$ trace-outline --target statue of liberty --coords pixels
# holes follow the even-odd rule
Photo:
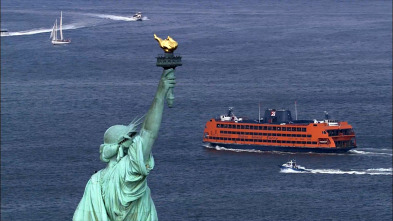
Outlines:
[[[103,221],[118,221],[122,220],[149,221],[158,220],[156,210],[150,194],[150,190],[147,184],[147,176],[154,166],[154,159],[151,151],[158,134],[162,118],[165,98],[168,98],[168,91],[172,91],[175,85],[175,66],[164,68],[155,96],[142,124],[140,131],[138,133],[137,129],[141,119],[134,120],[128,125],[117,125],[109,127],[104,134],[104,143],[100,147],[100,159],[108,164],[106,167],[92,175],[85,188],[84,194],[73,216],[73,221],[88,221],[92,220]],[[170,53],[177,48],[177,43],[176,46]],[[174,99],[173,94],[170,99]]]

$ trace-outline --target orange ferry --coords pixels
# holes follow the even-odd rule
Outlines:
[[[291,113],[288,109],[266,109],[264,117],[259,120],[248,120],[234,115],[231,107],[229,111],[227,115],[222,115],[218,118],[212,118],[206,124],[204,131],[203,142],[213,145],[227,148],[268,151],[303,152],[317,152],[330,153],[345,152],[356,147],[355,133],[351,125],[344,121],[330,120],[326,111],[325,114],[325,120],[321,121],[313,120],[292,120]]]

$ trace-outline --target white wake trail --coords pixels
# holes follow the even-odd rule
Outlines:
[[[360,175],[393,175],[392,170],[392,168],[375,168],[377,169],[371,168],[373,169],[357,170],[350,170],[330,169],[306,169],[306,171],[297,171],[290,169],[283,169],[279,172],[284,173],[303,173],[322,174],[341,174]]]
[[[90,14],[85,14],[89,16],[102,18],[107,19],[119,21],[136,21],[136,19],[131,16],[130,17],[124,16],[113,15],[105,14],[94,14],[88,13]]]
[[[39,29],[33,29],[24,31],[12,32],[8,32],[8,34],[6,35],[2,35],[1,37],[15,36],[30,35],[45,33],[50,33],[52,30],[52,28],[41,28]],[[69,30],[82,28],[87,26],[85,25],[76,23],[74,24],[63,25],[63,30]]]
[[[350,150],[349,153],[364,155],[376,156],[377,155],[392,156],[393,156],[393,154],[391,153],[374,152],[365,151],[357,150]]]

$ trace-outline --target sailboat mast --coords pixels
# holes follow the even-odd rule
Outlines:
[[[57,20],[56,18],[55,25],[55,30],[53,38],[53,40],[57,40],[57,31],[58,29],[57,24]]]
[[[61,10],[60,24],[60,39],[63,40],[62,26],[62,12]]]

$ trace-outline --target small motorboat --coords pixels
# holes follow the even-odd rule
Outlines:
[[[6,29],[1,29],[1,36],[8,36],[9,34],[8,30]]]
[[[136,21],[142,21],[142,13],[141,12],[137,12],[137,13],[133,15],[133,17],[135,20]]]
[[[279,165],[281,169],[289,169],[297,171],[306,171],[306,169],[302,168],[301,168],[297,165],[295,160],[291,160],[281,165]]]

